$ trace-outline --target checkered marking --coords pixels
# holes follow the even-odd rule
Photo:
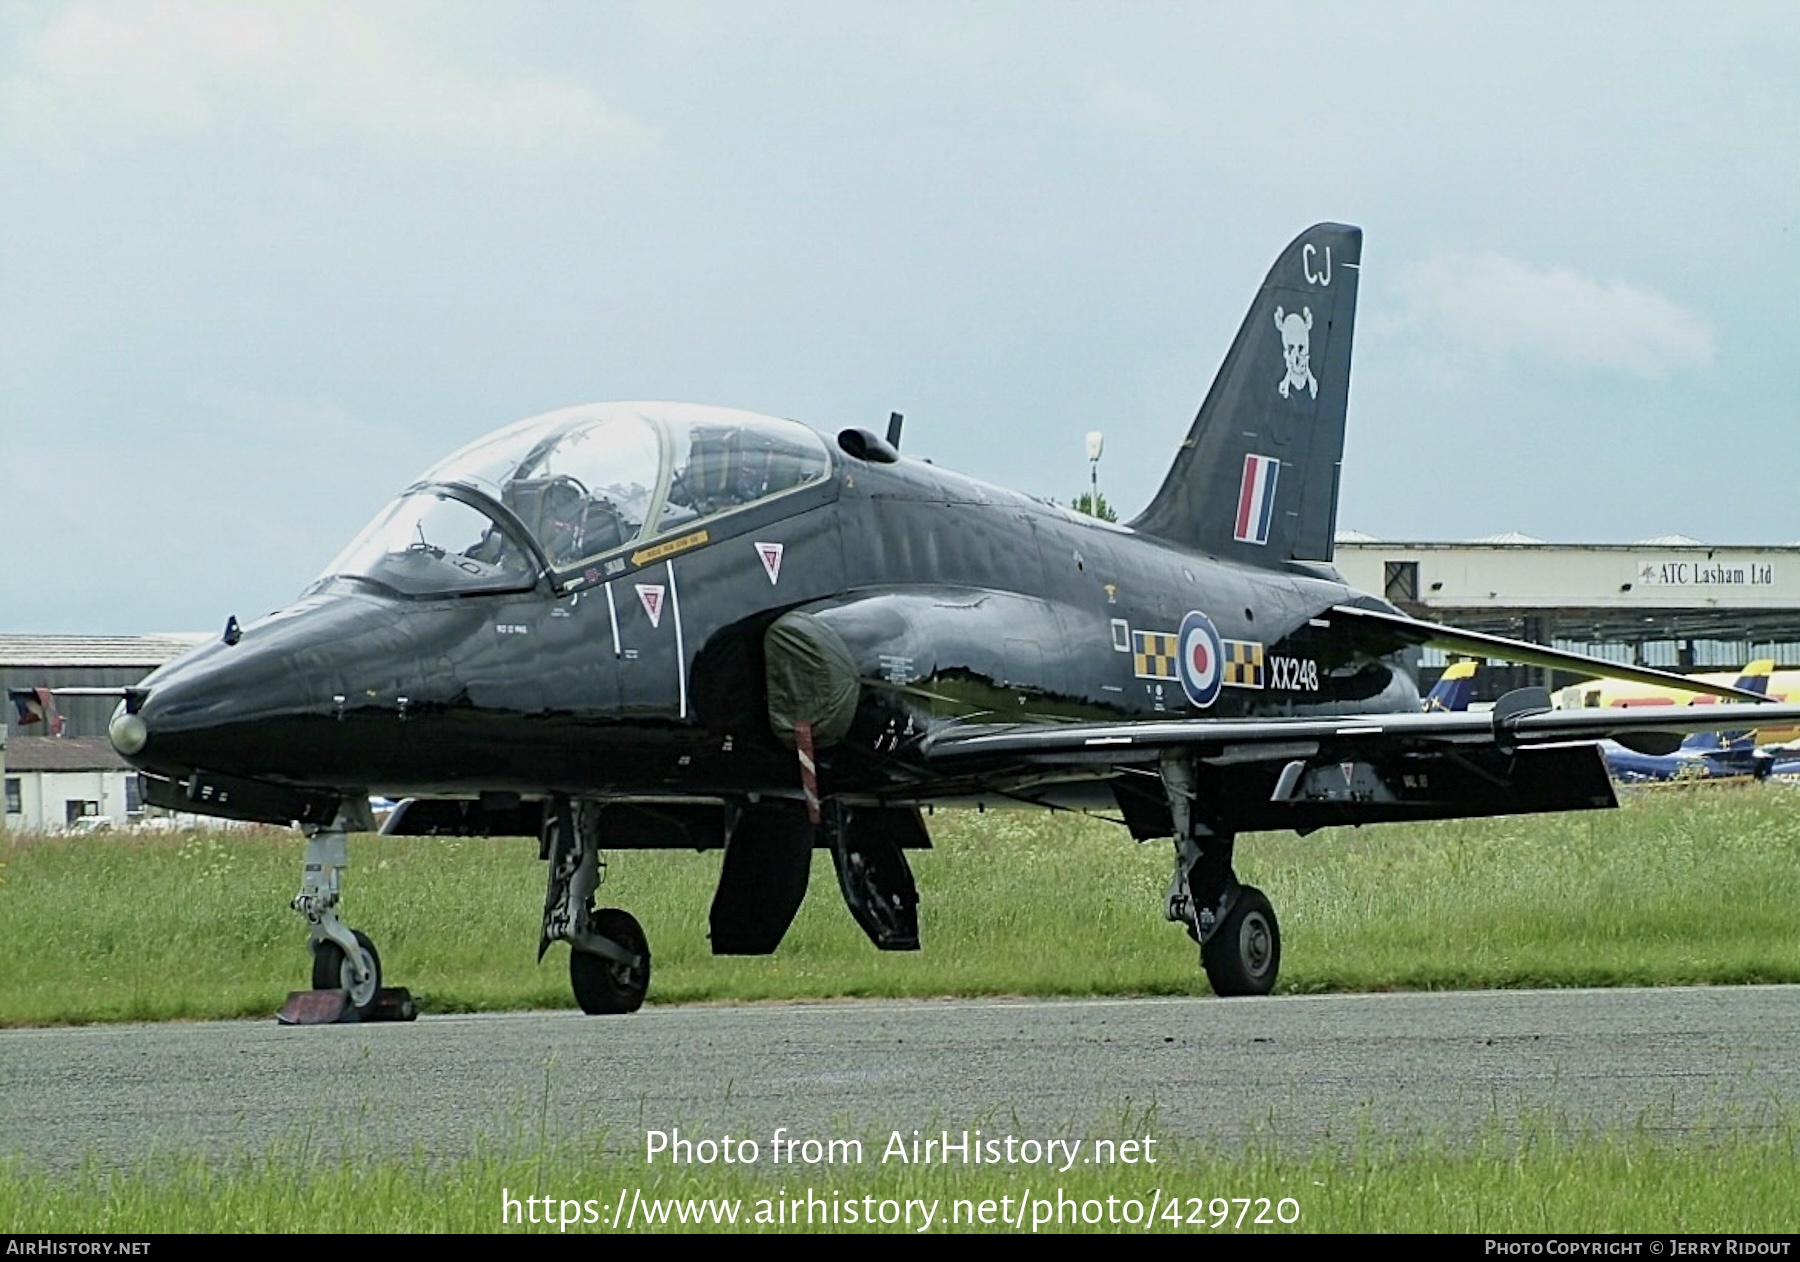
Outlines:
[[[1223,641],[1225,667],[1225,686],[1259,689],[1265,688],[1265,647],[1259,642],[1232,640],[1228,639]]]
[[[1174,681],[1179,678],[1176,663],[1178,651],[1178,637],[1171,633],[1142,631],[1133,630],[1132,638],[1134,673],[1137,678]]]

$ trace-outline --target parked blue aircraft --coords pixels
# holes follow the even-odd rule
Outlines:
[[[1800,744],[1788,743],[1782,745],[1767,747],[1760,751],[1770,761],[1767,768],[1762,775],[1767,779],[1790,780],[1800,779]]]
[[[1639,783],[1697,779],[1759,777],[1768,775],[1775,759],[1758,750],[1755,729],[1692,732],[1673,752],[1660,754],[1637,751],[1609,739],[1600,743],[1609,774],[1619,783]],[[1734,683],[1742,692],[1765,695],[1775,667],[1774,659],[1759,659],[1748,664]]]

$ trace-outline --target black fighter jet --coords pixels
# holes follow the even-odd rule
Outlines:
[[[290,607],[226,634],[128,689],[110,727],[116,748],[142,771],[146,801],[179,810],[301,824],[311,833],[297,907],[310,923],[314,984],[368,1013],[382,992],[376,947],[339,917],[347,833],[371,827],[369,794],[402,798],[384,832],[538,837],[550,873],[539,947],[567,941],[574,998],[587,1013],[631,1012],[644,1000],[652,956],[635,918],[594,904],[603,848],[723,849],[709,925],[715,953],[773,952],[804,898],[813,849],[829,848],[848,908],[879,949],[918,948],[917,895],[905,851],[929,845],[923,805],[976,802],[1104,812],[1138,838],[1173,838],[1175,863],[1164,912],[1191,935],[1217,994],[1267,994],[1277,981],[1281,940],[1270,899],[1234,876],[1233,839],[1248,831],[1614,807],[1599,738],[1666,751],[1684,730],[1744,726],[1728,707],[1553,711],[1543,690],[1513,692],[1488,713],[1423,712],[1414,670],[1419,646],[1668,684],[1677,678],[1419,621],[1345,584],[1331,564],[1361,245],[1360,229],[1320,223],[1288,245],[1268,275],[1157,495],[1133,522],[1115,526],[899,454],[897,416],[885,436],[853,427],[828,438],[800,423],[716,407],[634,402],[577,407],[518,422],[456,452],[395,499]],[[1800,717],[1800,707],[1769,706],[1764,721]]]

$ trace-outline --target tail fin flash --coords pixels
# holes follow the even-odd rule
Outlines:
[[[1738,689],[1766,696],[1775,668],[1775,661],[1771,657],[1750,662],[1735,682]]]
[[[1159,492],[1131,527],[1184,546],[1242,562],[1277,568],[1289,560],[1329,561],[1332,557],[1339,475],[1343,446],[1362,230],[1327,222],[1307,229],[1287,247],[1267,276]]]
[[[1701,750],[1728,750],[1754,747],[1755,729],[1742,729],[1717,732],[1695,733],[1684,739],[1681,748]],[[1775,667],[1774,658],[1756,659],[1747,665],[1733,685],[1738,689],[1766,697]]]

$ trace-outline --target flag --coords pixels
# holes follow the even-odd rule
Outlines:
[[[53,726],[60,727],[54,720],[55,713],[53,696],[48,688],[28,688],[24,689],[9,689],[9,698],[16,710],[16,726],[29,726],[50,721]]]

